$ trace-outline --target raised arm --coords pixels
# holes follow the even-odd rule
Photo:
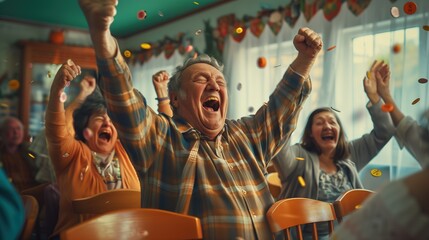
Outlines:
[[[172,118],[173,114],[172,109],[171,110],[170,104],[170,100],[168,96],[168,90],[169,74],[165,71],[160,71],[158,72],[152,76],[152,81],[157,95],[158,105],[158,112],[160,113],[164,113]]]
[[[395,102],[392,96],[391,95],[389,87],[390,87],[390,70],[388,65],[382,61],[375,61],[374,64],[376,65],[375,70],[375,75],[377,82],[377,89],[378,93],[383,100],[386,104],[391,104],[393,107],[393,111],[390,111],[390,115],[395,126],[397,126],[401,121],[404,117],[404,115],[398,107]]]
[[[95,90],[96,86],[96,81],[94,77],[90,76],[84,76],[79,85],[80,85],[80,90],[78,94],[73,100],[66,108],[65,111],[67,128],[71,135],[74,137],[75,133],[73,125],[73,112],[80,107],[87,97]]]
[[[118,3],[118,0],[79,0],[79,4],[86,18],[88,24],[89,30],[90,35],[92,40],[95,51],[97,57],[103,59],[111,58],[115,56],[118,50],[117,47],[116,40],[111,34],[110,29],[110,25],[112,24],[117,11],[116,12],[116,7]]]

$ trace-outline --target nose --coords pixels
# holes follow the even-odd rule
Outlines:
[[[219,91],[220,89],[219,85],[216,81],[215,79],[211,78],[210,77],[210,81],[209,79],[207,86],[207,89],[213,91]]]
[[[111,125],[112,123],[111,119],[107,116],[103,118],[103,127],[106,127]]]

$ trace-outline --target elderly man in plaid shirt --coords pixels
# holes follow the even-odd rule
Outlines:
[[[131,76],[127,65],[121,55],[116,41],[110,32],[110,25],[116,12],[117,0],[79,0],[80,6],[86,18],[97,57],[97,61],[100,73],[99,85],[106,100],[111,118],[117,128],[120,138],[140,176],[142,191],[142,207],[163,209],[191,215],[198,217],[202,223],[204,239],[268,239],[273,238],[264,214],[270,206],[274,202],[265,179],[264,172],[268,162],[284,145],[296,127],[296,120],[301,107],[311,90],[309,72],[322,46],[321,37],[309,28],[300,29],[293,42],[298,52],[298,56],[289,67],[267,103],[260,108],[255,115],[235,120],[226,120],[228,103],[227,84],[222,72],[222,68],[216,60],[206,55],[187,60],[172,77],[169,83],[169,96],[174,115],[170,117],[164,114],[158,114],[149,107],[141,93],[133,89]]]

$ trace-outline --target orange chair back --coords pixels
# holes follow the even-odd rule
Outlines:
[[[281,181],[279,177],[277,172],[270,172],[272,173],[268,173],[266,177],[268,183],[269,189],[272,195],[275,199],[277,198],[281,191]]]
[[[39,205],[35,197],[28,195],[21,195],[23,202],[25,210],[25,221],[21,234],[20,239],[23,240],[30,240],[32,235],[33,230],[35,226],[39,211]]]
[[[72,206],[74,213],[81,215],[81,223],[83,220],[83,214],[94,214],[98,215],[117,210],[133,208],[141,208],[141,194],[140,190],[124,189],[117,189],[104,192],[86,198],[76,199],[72,200]]]
[[[344,193],[339,197],[334,202],[333,204],[338,221],[338,222],[342,222],[343,218],[347,215],[359,208],[360,208],[361,203],[372,194],[374,193],[373,191],[365,189],[353,189]]]
[[[292,228],[296,227],[298,239],[303,240],[302,225],[309,224],[312,226],[313,240],[318,240],[316,223],[321,222],[329,222],[329,233],[332,233],[333,229],[333,225],[336,218],[332,204],[325,202],[307,198],[288,198],[290,199],[285,199],[275,202],[269,209],[266,215],[273,235],[283,230],[287,239],[292,239],[291,234]]]
[[[106,240],[129,239],[202,239],[202,230],[199,218],[159,209],[142,208],[136,209],[125,209],[107,213],[96,217],[66,230],[60,234],[61,240]]]

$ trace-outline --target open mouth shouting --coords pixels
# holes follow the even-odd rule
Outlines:
[[[110,142],[111,138],[112,138],[112,134],[108,131],[106,130],[104,130],[100,132],[98,136],[99,139],[106,142]]]
[[[203,108],[208,111],[212,112],[216,112],[218,111],[220,107],[220,103],[219,98],[213,96],[208,98],[203,102]]]

